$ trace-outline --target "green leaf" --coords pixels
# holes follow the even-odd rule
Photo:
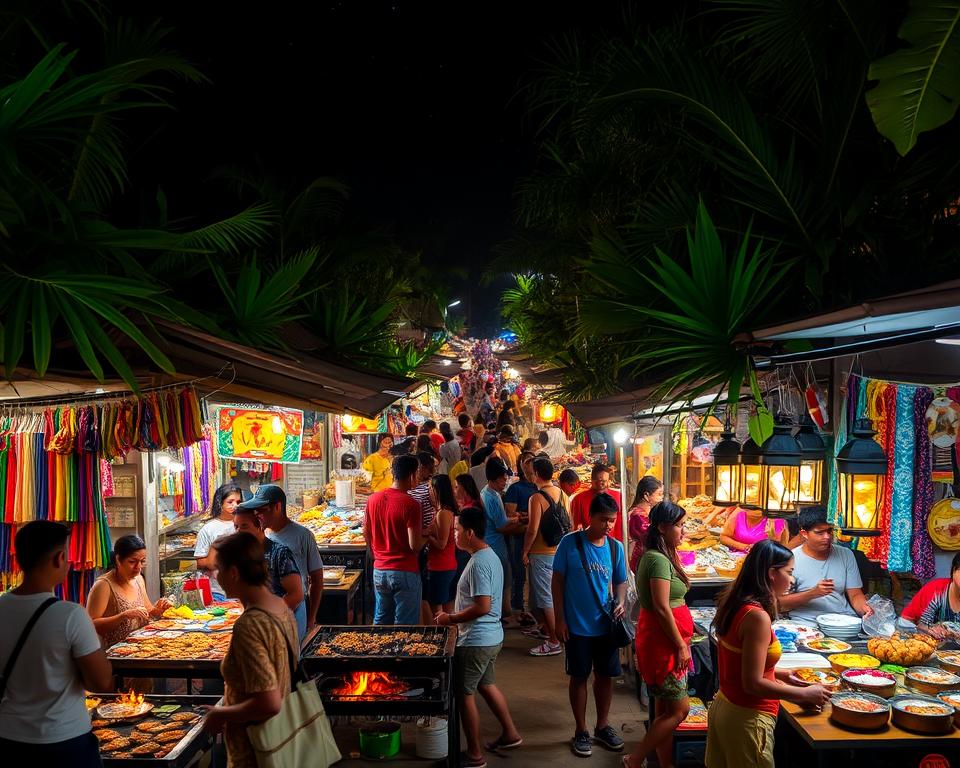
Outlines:
[[[760,446],[773,435],[774,420],[768,409],[764,406],[759,406],[756,413],[749,418],[748,425],[749,435],[756,445]]]
[[[956,113],[960,96],[960,0],[911,0],[908,12],[897,34],[908,46],[872,62],[868,77],[879,82],[865,95],[878,132],[893,142],[899,154],[904,157],[915,145],[919,134],[939,127],[950,121]]]
[[[21,360],[24,347],[24,338],[26,334],[27,319],[30,313],[30,291],[24,289],[16,299],[12,314],[9,318],[5,327],[4,344],[4,364],[7,379],[12,379],[14,371]]]
[[[55,316],[51,317],[52,307],[49,312],[44,287],[40,286],[34,292],[31,317],[31,333],[34,367],[39,377],[43,378],[49,364],[52,345],[52,339],[51,326],[55,320]]]

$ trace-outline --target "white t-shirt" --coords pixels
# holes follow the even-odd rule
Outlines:
[[[198,533],[194,552],[194,556],[199,559],[208,555],[212,544],[219,538],[232,534],[235,530],[233,521],[226,521],[216,518],[205,523]],[[223,594],[223,590],[211,573],[209,577],[212,592]]]
[[[792,550],[795,559],[794,576],[795,581],[793,591],[800,592],[808,590],[816,586],[822,580],[831,578],[834,582],[834,592],[823,597],[818,597],[790,611],[790,618],[795,621],[814,622],[817,616],[827,613],[834,613],[858,616],[847,600],[846,590],[853,588],[862,588],[862,582],[853,552],[849,549],[833,544],[827,560],[819,560],[804,553],[802,546]]]
[[[7,683],[5,696],[0,705],[0,738],[29,743],[54,743],[78,737],[91,730],[91,719],[86,709],[84,690],[78,667],[74,659],[88,655],[100,649],[100,640],[88,615],[82,606],[68,601],[59,601],[46,609],[32,629]],[[0,635],[0,670],[6,664],[23,629],[35,611],[52,593],[47,592],[29,595],[0,594],[0,625],[4,628]]]

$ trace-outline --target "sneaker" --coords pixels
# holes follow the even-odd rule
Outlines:
[[[550,656],[555,656],[561,654],[563,649],[560,643],[552,644],[548,641],[545,641],[529,651],[530,655],[539,657]]]
[[[594,734],[594,741],[611,751],[621,751],[624,747],[624,741],[612,726],[608,725],[599,729],[595,729]]]
[[[580,757],[592,757],[592,740],[588,731],[580,731],[575,733],[571,741],[571,747],[574,754]]]

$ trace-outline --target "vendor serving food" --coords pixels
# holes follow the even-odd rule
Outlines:
[[[789,534],[784,520],[766,518],[760,510],[748,509],[737,507],[727,518],[719,540],[730,549],[748,552],[753,545],[767,539],[776,541],[782,545],[787,544]]]
[[[926,632],[939,639],[945,639],[950,633],[939,624],[943,622],[960,622],[960,552],[952,558],[950,577],[946,584],[930,596],[929,601],[923,609],[919,618],[918,627],[921,631]]]
[[[848,549],[834,544],[834,527],[827,520],[825,507],[808,507],[799,512],[799,521],[804,544],[792,551],[796,560],[793,591],[781,599],[780,606],[789,612],[792,620],[814,623],[819,615],[833,613],[855,616],[866,616],[872,613],[862,589],[862,582],[853,553]]]

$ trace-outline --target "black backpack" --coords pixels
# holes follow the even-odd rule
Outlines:
[[[553,547],[557,546],[562,538],[572,530],[572,524],[567,512],[559,503],[554,501],[542,489],[537,492],[547,500],[548,508],[543,512],[539,525],[539,532],[547,546]]]

